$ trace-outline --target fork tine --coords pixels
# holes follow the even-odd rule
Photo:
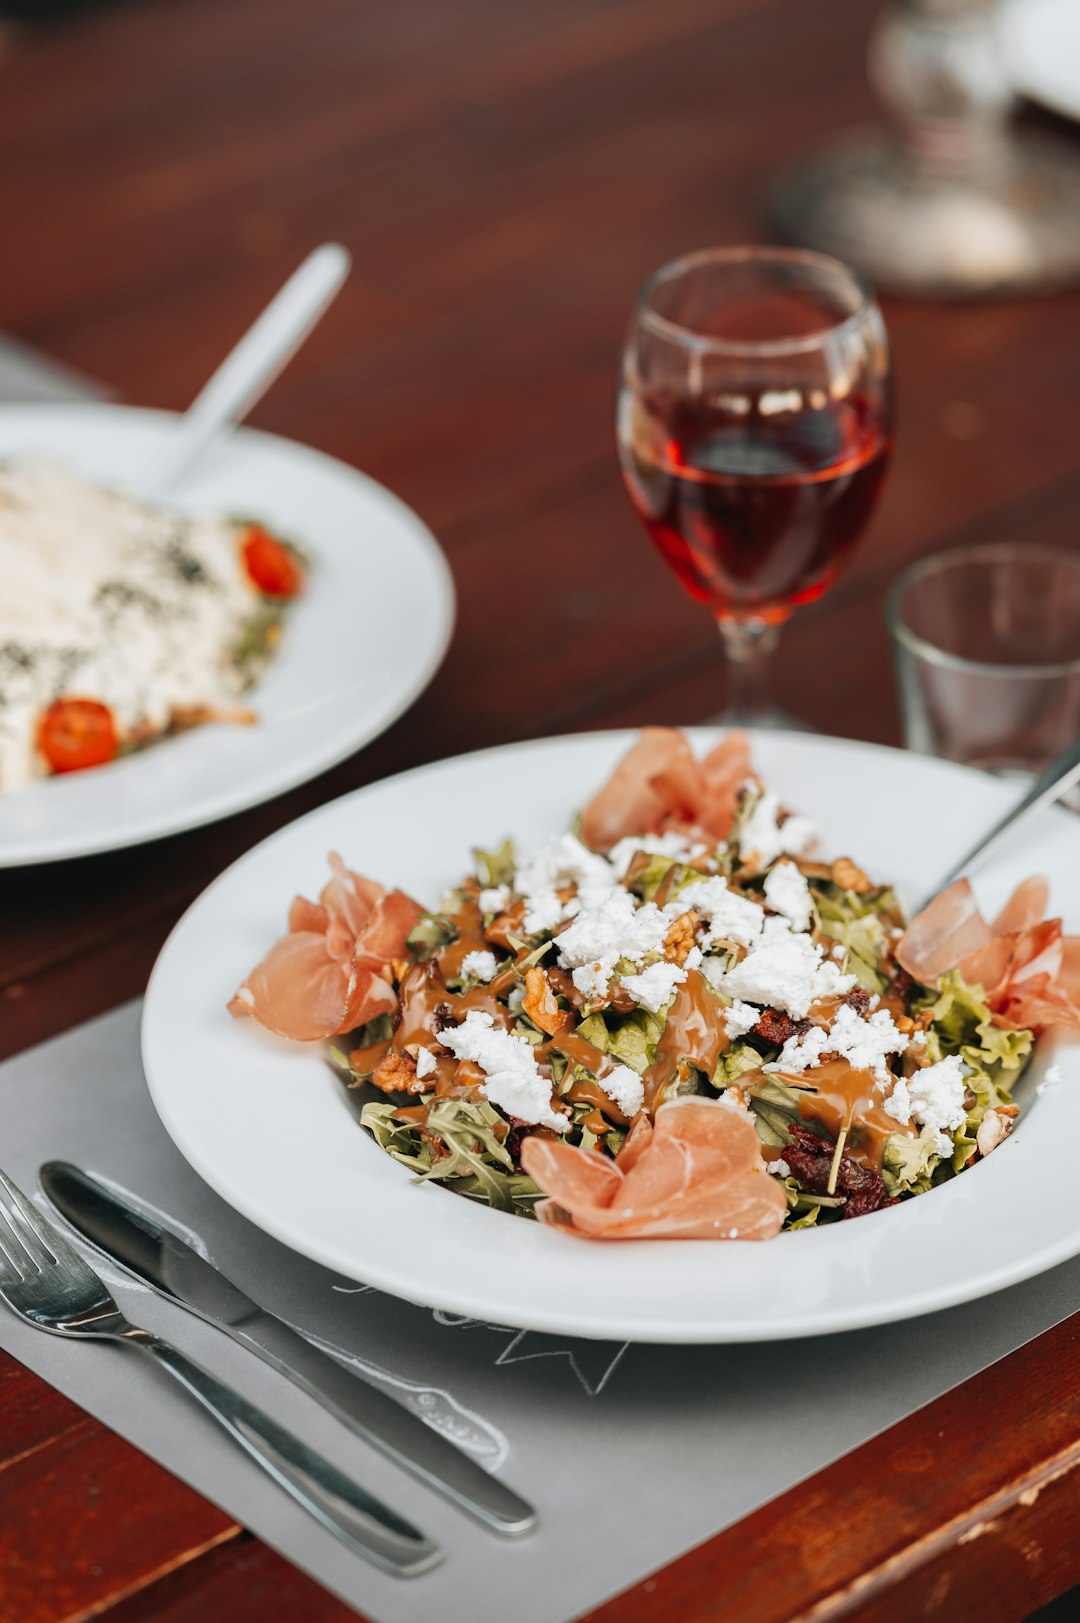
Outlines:
[[[51,1228],[12,1181],[0,1169],[0,1186],[6,1193],[15,1211],[5,1210],[1,1201],[0,1208],[6,1217],[10,1228],[32,1262],[42,1270],[60,1258],[57,1239]]]
[[[0,1285],[17,1283],[22,1280],[24,1272],[23,1264],[19,1259],[19,1248],[12,1236],[13,1232],[6,1220],[6,1212],[4,1207],[0,1204]]]

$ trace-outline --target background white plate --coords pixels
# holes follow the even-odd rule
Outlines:
[[[324,881],[326,851],[337,848],[354,867],[432,902],[467,869],[471,844],[493,845],[511,831],[525,848],[562,827],[631,741],[632,734],[608,733],[549,740],[466,756],[398,776],[329,804],[273,836],[225,872],[193,905],[163,948],[148,989],[143,1022],[143,1058],[152,1097],[167,1129],[192,1166],[232,1205],[274,1237],[343,1274],[423,1304],[500,1324],[588,1337],[666,1342],[744,1341],[814,1335],[916,1315],[997,1290],[1080,1252],[1080,1206],[1062,1149],[1080,1132],[1080,1044],[1044,1040],[1025,1088],[1026,1113],[1014,1135],[990,1158],[946,1186],[890,1210],[765,1242],[587,1242],[473,1203],[431,1184],[418,1186],[356,1124],[342,1086],[319,1056],[227,1016],[224,1002],[281,929],[294,891],[314,895]],[[849,854],[914,897],[1010,802],[1015,791],[967,769],[875,747],[803,735],[767,733],[755,737],[755,762],[785,801],[822,821],[827,852]],[[1054,811],[978,887],[991,908],[1021,876],[1043,869],[1054,877],[1054,906],[1080,924],[1080,827],[1069,813]],[[1052,1057],[1064,1077],[1034,1091]]]
[[[276,437],[241,429],[201,461],[170,500],[191,511],[221,510],[254,515],[308,546],[316,562],[307,589],[288,615],[280,655],[249,700],[261,719],[256,727],[204,727],[94,771],[41,781],[22,791],[0,795],[0,868],[79,856],[145,841],[216,820],[296,786],[348,756],[387,727],[425,687],[443,657],[453,623],[453,588],[448,566],[435,540],[415,514],[380,485],[332,458]],[[174,425],[173,415],[97,404],[0,408],[0,460],[25,450],[51,454],[104,482],[137,483]]]
[[[1031,99],[1066,117],[1080,120],[1080,3],[1076,0],[1008,0],[1003,15],[1008,64],[1016,87]]]

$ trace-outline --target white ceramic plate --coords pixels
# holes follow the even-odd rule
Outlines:
[[[1003,15],[1008,62],[1017,88],[1031,99],[1066,117],[1080,120],[1080,7],[1075,0],[1008,0]]]
[[[1024,1089],[1027,1107],[1018,1129],[995,1154],[953,1182],[903,1205],[829,1228],[796,1232],[763,1244],[651,1241],[593,1244],[470,1202],[432,1184],[418,1185],[357,1126],[341,1085],[316,1052],[299,1049],[225,1013],[225,1001],[283,926],[293,892],[316,893],[324,880],[326,851],[338,848],[353,866],[432,902],[467,869],[471,844],[493,845],[511,831],[525,847],[566,826],[574,809],[607,774],[632,735],[608,733],[549,740],[475,754],[403,774],[327,805],[270,838],[229,869],[194,904],[166,943],[150,982],[143,1020],[143,1056],[151,1094],[167,1129],[192,1166],[235,1208],[279,1240],[345,1275],[420,1303],[500,1324],[585,1337],[673,1342],[762,1340],[820,1334],[917,1315],[997,1290],[1080,1252],[1080,1207],[1061,1152],[1080,1130],[1080,1045],[1045,1039]],[[833,854],[848,853],[914,897],[1010,802],[1011,790],[970,770],[885,749],[804,735],[766,733],[755,737],[756,764],[785,801],[819,818]],[[1002,859],[978,890],[991,908],[1022,875],[1043,869],[1054,876],[1054,905],[1080,925],[1080,825],[1068,812],[1048,812],[1022,850]],[[1035,1091],[1051,1059],[1064,1078]]]
[[[381,486],[336,460],[278,437],[242,430],[202,460],[177,491],[175,504],[194,511],[220,510],[250,513],[308,545],[316,563],[305,594],[289,612],[279,657],[251,696],[257,727],[203,727],[97,770],[48,780],[0,797],[0,868],[74,857],[142,842],[207,823],[278,795],[337,763],[386,728],[424,688],[443,657],[453,622],[453,589],[446,561],[429,531],[411,511]],[[0,408],[0,460],[24,450],[51,454],[103,481],[136,483],[140,471],[150,466],[174,423],[172,415],[97,404]]]

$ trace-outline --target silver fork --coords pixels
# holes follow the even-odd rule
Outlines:
[[[169,1343],[128,1322],[100,1277],[0,1170],[0,1293],[15,1312],[37,1328],[59,1335],[98,1338],[136,1347],[176,1379],[256,1462],[305,1509],[352,1550],[394,1575],[407,1576],[430,1570],[443,1554],[422,1532],[364,1490],[252,1404]]]

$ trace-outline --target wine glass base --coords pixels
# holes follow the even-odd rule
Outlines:
[[[769,202],[769,218],[784,238],[836,255],[892,292],[948,298],[1055,288],[1080,278],[1080,160],[1070,146],[1042,135],[1010,131],[1002,164],[985,175],[965,177],[918,166],[892,138],[877,131],[856,132],[780,177]]]
[[[701,725],[720,727],[728,729],[751,729],[771,731],[786,731],[805,734],[819,734],[821,730],[804,720],[797,718],[779,707],[771,706],[767,709],[750,712],[740,710],[734,707],[726,707],[721,711],[707,718]]]

